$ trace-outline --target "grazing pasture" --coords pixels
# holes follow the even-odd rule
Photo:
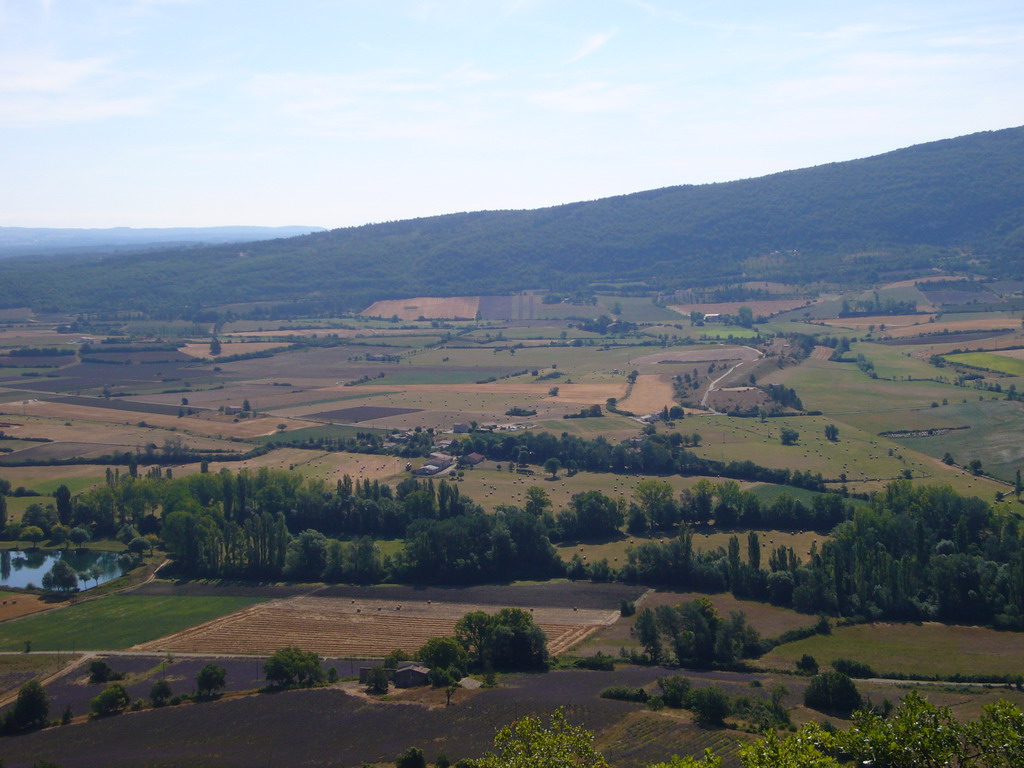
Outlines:
[[[1017,674],[1024,666],[1024,646],[1018,633],[997,631],[980,627],[954,626],[927,622],[920,624],[864,624],[836,628],[831,635],[819,635],[778,646],[758,661],[759,665],[767,667],[790,667],[805,654],[813,655],[823,667],[834,659],[843,658],[869,664],[880,676],[890,673],[928,675],[996,675]]]

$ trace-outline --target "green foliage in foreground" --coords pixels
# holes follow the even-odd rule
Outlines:
[[[0,651],[21,651],[30,640],[34,651],[72,650],[116,650],[152,640],[242,609],[263,600],[254,598],[207,596],[123,596],[117,595],[0,624]]]
[[[783,737],[769,730],[764,739],[739,747],[742,768],[836,768],[848,764],[894,768],[918,768],[922,766],[950,766],[954,768],[1011,768],[1024,765],[1024,712],[1004,700],[987,706],[979,721],[960,723],[948,709],[935,707],[917,693],[911,693],[887,718],[865,711],[855,714],[849,731],[829,732],[812,722],[794,734]],[[590,768],[608,768],[608,763],[593,746],[593,733],[567,723],[561,709],[553,714],[547,727],[539,718],[526,717],[500,730],[495,739],[495,752],[469,763],[474,768],[561,768],[568,765]],[[676,756],[648,768],[720,768],[723,760],[708,750],[702,759]]]

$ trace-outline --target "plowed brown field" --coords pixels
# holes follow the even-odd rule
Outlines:
[[[136,650],[183,653],[236,654],[267,655],[279,648],[292,645],[327,656],[366,658],[380,657],[396,649],[414,653],[430,637],[451,635],[458,620],[469,611],[480,610],[494,614],[496,606],[429,602],[407,602],[314,597],[303,596],[262,603],[232,614],[138,646]],[[614,622],[619,614],[614,611],[530,608],[534,619],[547,635],[551,654],[560,653],[582,641],[595,631]]]

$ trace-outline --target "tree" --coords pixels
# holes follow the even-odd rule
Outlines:
[[[853,711],[861,706],[862,700],[856,687],[851,678],[840,672],[833,670],[814,676],[804,694],[805,705],[811,708],[843,716],[849,716]]]
[[[608,768],[608,764],[593,745],[594,736],[591,732],[567,722],[561,708],[552,713],[548,727],[537,717],[525,717],[503,728],[497,733],[494,743],[495,752],[473,762],[476,768],[564,768],[569,765],[578,768]]]
[[[373,695],[382,695],[387,693],[389,685],[389,680],[387,671],[381,666],[370,668],[367,678],[367,683],[366,692]]]
[[[165,679],[160,679],[152,685],[149,696],[153,707],[163,707],[172,696],[172,691],[169,682]]]
[[[38,546],[38,544],[46,536],[40,527],[33,525],[29,525],[22,528],[19,537],[21,540],[31,542],[34,546]]]
[[[212,697],[226,685],[226,672],[224,668],[214,663],[211,663],[204,666],[197,675],[196,680],[196,686],[199,697],[204,698]]]
[[[7,503],[5,495],[0,494],[0,532],[1,534],[6,527],[8,519]]]
[[[540,516],[551,507],[551,502],[546,490],[538,486],[530,486],[526,491],[526,498],[524,506],[525,510],[532,514]]]
[[[649,608],[642,611],[635,622],[635,630],[640,643],[652,663],[656,663],[661,656],[661,646],[660,633],[656,617],[653,611]]]
[[[749,328],[753,325],[754,317],[752,309],[747,306],[739,306],[737,313],[737,323],[742,327]]]
[[[462,671],[468,668],[469,657],[465,648],[452,637],[436,637],[428,639],[417,653],[417,658],[427,667],[449,670],[453,668]]]
[[[61,559],[56,561],[50,571],[43,576],[42,584],[45,589],[59,591],[69,591],[78,587],[78,575],[74,568],[66,561]]]
[[[673,499],[674,491],[671,485],[665,481],[649,478],[638,482],[634,491],[634,495],[648,522],[648,528],[661,527],[657,524],[663,520],[663,512]]]
[[[67,486],[62,484],[55,490],[54,495],[57,516],[60,523],[64,525],[69,525],[72,519],[73,507],[71,493]]]
[[[782,427],[780,434],[780,442],[784,445],[795,445],[799,438],[799,433],[794,429],[787,427]]]
[[[219,356],[222,351],[222,347],[221,343],[215,335],[211,340],[209,350],[211,356]]]
[[[90,536],[87,530],[81,527],[73,527],[69,534],[69,539],[81,550],[82,545],[90,540]]]
[[[689,703],[697,722],[708,725],[723,726],[725,717],[730,713],[730,708],[728,698],[716,685],[692,690],[689,695]]]
[[[123,675],[114,671],[108,663],[102,659],[96,659],[90,662],[89,668],[90,676],[89,681],[93,684],[104,683],[113,681],[123,679]]]
[[[130,698],[125,688],[119,683],[114,683],[104,690],[91,701],[91,709],[95,716],[99,717],[109,715],[124,710],[130,703]]]
[[[557,458],[553,457],[548,459],[544,463],[544,469],[554,478],[556,478],[558,473],[562,466],[561,461]]]
[[[128,541],[128,551],[135,555],[141,555],[150,548],[150,543],[145,537],[137,536]]]
[[[824,433],[827,439],[832,442],[836,442],[838,438],[839,431],[836,425],[831,423],[826,425],[824,429]]]
[[[285,647],[274,652],[264,665],[266,679],[273,685],[284,687],[296,684],[301,685],[312,685],[323,680],[323,671],[320,665],[320,658],[316,653],[303,651],[296,647]]]
[[[558,386],[553,386],[549,389],[548,394],[553,397],[557,397],[560,391]]]
[[[1,730],[6,733],[17,733],[36,729],[46,726],[49,709],[49,700],[41,683],[34,679],[26,683],[20,688],[14,704],[3,717]]]

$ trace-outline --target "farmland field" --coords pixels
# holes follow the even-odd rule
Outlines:
[[[804,654],[813,655],[823,667],[839,657],[867,663],[880,675],[891,673],[930,675],[1002,675],[1014,673],[1024,667],[1024,644],[1017,633],[1000,632],[983,628],[924,623],[920,624],[866,624],[836,628],[831,635],[816,635],[806,639],[778,646],[757,662],[765,667],[790,667]]]
[[[0,624],[0,651],[22,651],[26,641],[31,641],[33,650],[44,651],[68,650],[119,649],[148,641],[210,619],[248,607],[261,599],[238,597],[149,597],[114,595]]]
[[[495,611],[493,606],[426,601],[365,600],[304,596],[259,604],[167,637],[163,637],[138,645],[136,649],[160,652],[214,654],[269,654],[278,648],[293,645],[325,655],[364,658],[380,657],[397,648],[413,653],[431,637],[451,635],[458,619],[472,610]],[[533,618],[548,636],[549,650],[554,654],[560,653],[616,619],[618,612],[561,608],[530,608]]]
[[[377,301],[362,312],[363,316],[389,318],[396,315],[403,320],[416,320],[421,317],[428,319],[448,319],[459,318],[474,319],[480,307],[480,297],[456,297],[446,298],[418,297],[407,299]]]
[[[1024,360],[1010,355],[985,352],[968,352],[970,353],[948,354],[942,356],[946,361],[953,364],[961,364],[973,367],[1005,373],[1016,376],[1024,376]]]

